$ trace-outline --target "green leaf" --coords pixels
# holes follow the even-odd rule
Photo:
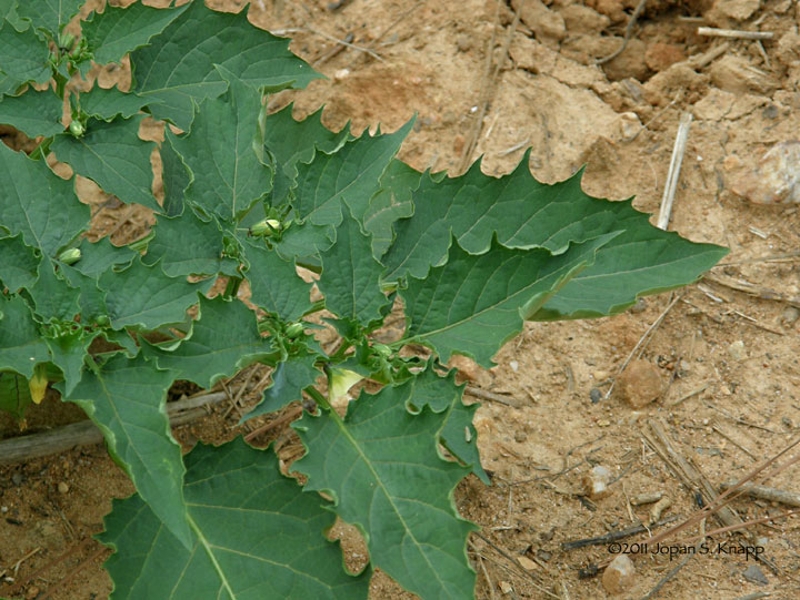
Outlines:
[[[105,89],[95,86],[92,90],[80,95],[81,110],[89,116],[101,121],[111,121],[120,116],[124,119],[128,119],[139,112],[140,108],[146,103],[135,94],[121,91],[116,87]],[[139,3],[132,6],[141,6]]]
[[[728,253],[728,249],[711,244],[696,244],[681,238],[676,233],[668,233],[652,227],[637,229],[631,228],[598,251],[595,263],[575,277],[554,295],[531,319],[539,321],[597,317],[618,314],[631,306],[639,295],[659,293],[692,283]]]
[[[270,190],[272,170],[264,165],[261,159],[263,142],[260,138],[258,125],[260,117],[265,108],[258,90],[218,68],[229,83],[229,88],[222,96],[212,99],[207,98],[202,102],[189,134],[176,136],[168,130],[171,145],[181,156],[192,174],[191,182],[186,192],[186,199],[192,202],[207,214],[214,214],[222,220],[233,222],[249,211],[255,202]]]
[[[399,219],[409,218],[414,213],[414,205],[412,199],[412,193],[419,185],[423,174],[400,161],[395,159],[388,166],[382,177],[380,190],[371,198],[363,219],[364,230],[372,236],[372,253],[378,259],[388,250],[394,239],[393,225]]]
[[[258,330],[255,314],[239,301],[227,301],[219,297],[212,300],[200,299],[200,317],[193,322],[192,331],[175,350],[169,351],[154,347],[145,346],[146,351],[156,359],[160,367],[173,370],[177,373],[176,378],[192,381],[205,388],[209,388],[219,379],[231,376],[251,363],[264,359],[271,359],[273,350],[270,341],[261,337]]]
[[[63,103],[51,90],[37,91],[29,89],[20,96],[2,98],[0,105],[0,123],[8,124],[23,132],[29,137],[43,136],[48,137],[64,131],[64,127],[61,121],[63,110]]]
[[[29,28],[30,23],[20,18],[17,11],[18,5],[18,0],[0,0],[0,21],[5,20],[12,24],[18,31],[23,31]]]
[[[182,322],[187,319],[186,310],[198,301],[199,285],[190,283],[185,279],[168,277],[158,265],[147,266],[137,259],[125,270],[118,272],[109,271],[100,278],[100,286],[107,291],[106,304],[113,329],[132,327],[143,329],[156,329],[165,325]]]
[[[250,412],[243,417],[241,423],[258,416],[281,410],[291,402],[302,399],[302,390],[315,383],[321,372],[315,365],[318,356],[314,354],[300,354],[291,356],[276,367],[272,374],[272,384],[264,392],[262,401]]]
[[[35,29],[43,29],[52,35],[55,40],[64,26],[78,13],[80,7],[86,0],[24,0],[17,8],[19,16],[30,21]]]
[[[168,135],[166,141],[160,146],[160,153],[162,161],[162,175],[164,191],[163,211],[169,218],[183,214],[185,193],[191,181],[190,174],[181,157],[173,147],[171,142],[176,136]]]
[[[138,134],[142,116],[126,119],[119,119],[109,122],[90,119],[84,136],[77,138],[67,133],[56,136],[51,147],[59,160],[68,163],[77,173],[93,180],[105,191],[116,196],[124,203],[137,203],[159,212],[161,210],[152,193],[153,174],[150,159],[153,143],[140,140]]]
[[[107,5],[102,13],[93,13],[89,19],[82,23],[82,34],[93,54],[94,61],[100,64],[119,62],[126,54],[148,44],[151,38],[159,34],[187,9],[188,4],[177,8],[159,9],[138,2],[125,8],[111,6]]]
[[[42,84],[49,81],[51,77],[51,70],[49,64],[49,50],[31,28],[19,33],[9,22],[0,23],[0,55],[3,59],[0,69],[7,79],[0,89],[5,93],[13,93],[20,86],[25,83],[32,82]]]
[[[71,267],[88,276],[98,276],[106,272],[131,264],[138,254],[126,246],[114,246],[107,237],[101,239],[94,243],[83,240],[79,247],[83,257]]]
[[[346,144],[333,154],[318,154],[311,164],[299,163],[298,168],[298,183],[294,205],[300,217],[318,225],[338,226],[342,221],[342,201],[346,202],[354,216],[361,220],[367,211],[370,198],[380,189],[380,179],[413,125],[413,120],[394,133],[371,137],[367,134]]]
[[[148,362],[140,355],[132,359],[117,353],[95,371],[86,371],[75,389],[68,395],[58,383],[65,400],[79,404],[102,431],[110,453],[130,477],[139,493],[147,502],[163,525],[186,547],[193,546],[193,538],[188,522],[182,489],[184,470],[180,447],[172,438],[165,408],[166,392],[175,378],[174,373],[156,370],[152,362]]]
[[[0,411],[6,412],[12,415],[15,419],[20,420],[23,418],[26,410],[33,402],[30,391],[28,380],[16,373],[9,371],[0,371]]]
[[[33,374],[33,369],[36,364],[49,361],[50,359],[48,348],[40,333],[38,324],[34,320],[29,307],[22,298],[15,296],[9,298],[0,296],[0,346],[0,371],[12,370],[29,379]]]
[[[183,549],[138,496],[114,501],[112,513],[105,520],[106,531],[98,536],[101,542],[117,550],[105,564],[115,584],[114,597],[119,599],[180,600],[216,600],[220,598],[243,600],[259,600],[275,598],[342,599],[366,599],[371,575],[369,568],[356,577],[345,572],[338,544],[327,541],[322,534],[333,525],[334,517],[320,498],[301,492],[295,481],[280,475],[275,454],[250,448],[240,438],[220,447],[198,445],[186,458],[187,467],[185,497],[194,532],[192,549]]]
[[[216,220],[202,221],[192,210],[184,212],[180,217],[170,218],[159,217],[155,229],[155,238],[149,243],[147,253],[142,260],[147,264],[154,264],[159,261],[162,269],[169,277],[185,277],[189,275],[210,275],[220,273],[231,275],[237,274],[238,262],[223,256],[224,247],[222,230]]]
[[[151,44],[132,53],[131,62],[136,85],[134,90],[147,101],[155,118],[169,120],[185,131],[189,131],[193,118],[195,105],[199,105],[204,98],[217,98],[229,87],[214,66],[220,65],[255,88],[268,87],[270,92],[290,87],[303,87],[319,76],[304,62],[289,52],[287,40],[276,37],[251,25],[244,14],[228,14],[211,11],[201,2],[192,2],[181,18],[174,21],[161,34],[151,38]]]
[[[581,269],[592,263],[596,251],[617,234],[609,234],[581,244],[572,245],[566,252],[556,256],[544,249],[512,250],[494,244],[486,254],[470,255],[456,244],[451,250],[447,261],[443,266],[433,268],[425,279],[410,278],[407,289],[400,292],[406,302],[407,338],[431,346],[445,363],[456,352],[470,356],[483,366],[489,367],[493,356],[505,342],[521,331],[524,319],[535,313],[552,295]]]
[[[5,186],[0,198],[0,227],[7,229],[11,236],[21,233],[26,244],[40,250],[43,254],[54,257],[85,229],[89,219],[89,207],[76,201],[71,181],[65,181],[54,174],[43,161],[34,161],[22,153],[12,151],[4,144],[0,144],[0,179],[15,184]]]
[[[264,144],[267,151],[272,156],[276,169],[271,196],[273,205],[279,205],[289,198],[290,191],[295,187],[298,173],[297,167],[298,163],[310,163],[318,150],[327,154],[335,153],[350,137],[348,126],[336,133],[329,130],[321,123],[322,109],[310,115],[302,121],[295,121],[292,116],[293,104],[289,105],[283,109],[267,116],[266,120]]]
[[[86,334],[82,329],[73,333],[54,338],[50,338],[46,340],[51,357],[51,362],[62,371],[64,379],[63,392],[70,395],[81,379],[84,366],[89,347],[97,334]]]
[[[22,288],[30,287],[37,279],[40,260],[33,248],[24,244],[19,233],[15,236],[0,238],[0,254],[3,258],[0,262],[0,282],[13,293]]]
[[[440,441],[445,448],[460,461],[471,468],[473,473],[488,485],[492,485],[488,476],[481,466],[477,438],[477,432],[473,424],[474,413],[480,405],[476,403],[466,407],[462,401],[463,387],[455,384],[455,370],[451,370],[445,377],[438,376],[430,364],[427,369],[410,380],[405,388],[407,395],[405,402],[407,410],[413,414],[418,414],[426,405],[436,414],[443,414],[444,421],[440,434]]]
[[[380,290],[380,279],[383,268],[372,256],[370,239],[362,233],[358,220],[350,216],[348,209],[343,222],[337,229],[337,239],[335,244],[322,255],[323,265],[323,274],[317,285],[325,297],[325,307],[340,318],[355,320],[365,324],[381,321],[385,313],[384,308],[392,301]]]
[[[307,490],[323,491],[334,498],[335,511],[344,521],[356,525],[364,534],[373,566],[383,570],[407,590],[424,598],[448,598],[461,599],[473,597],[475,574],[469,567],[466,557],[466,539],[474,526],[458,517],[452,498],[454,486],[470,472],[456,463],[444,461],[437,452],[437,442],[442,425],[442,416],[424,408],[414,416],[406,410],[410,383],[394,387],[386,387],[375,395],[362,393],[357,401],[350,403],[343,421],[332,410],[314,418],[306,414],[293,425],[309,452],[294,464],[294,469],[308,477]]]
[[[440,265],[446,260],[451,234],[462,248],[473,255],[488,251],[493,233],[504,247],[524,249],[542,247],[558,255],[574,242],[582,242],[608,233],[625,232],[598,251],[597,261],[578,277],[590,279],[600,276],[607,284],[594,290],[591,283],[573,292],[568,286],[556,295],[546,312],[531,318],[561,318],[605,315],[612,309],[617,312],[634,303],[638,296],[674,288],[692,281],[718,261],[725,251],[719,247],[708,245],[699,247],[671,232],[665,232],[649,225],[648,216],[633,209],[629,201],[612,202],[590,197],[580,189],[580,172],[566,181],[551,185],[539,183],[530,173],[526,156],[515,171],[501,178],[494,178],[482,174],[478,162],[463,176],[438,182],[429,176],[423,176],[419,188],[413,193],[414,215],[395,224],[396,240],[380,261],[387,266],[387,279],[396,280],[408,275],[423,279],[431,266]],[[618,248],[645,241],[623,262],[614,257],[605,258],[605,252],[619,257]],[[678,265],[675,256],[695,257]],[[615,297],[608,299],[603,295],[612,289]],[[563,303],[558,296],[565,293]]]
[[[245,247],[249,268],[246,274],[252,293],[251,302],[287,322],[298,321],[311,306],[310,295],[310,285],[302,280],[298,275],[294,263],[283,259],[274,251],[268,250],[262,242],[249,241]]]
[[[36,313],[42,318],[43,322],[48,322],[53,319],[60,321],[72,321],[79,312],[79,301],[80,291],[70,285],[63,275],[54,271],[54,264],[50,261],[44,261],[39,270],[39,278],[30,291]]]

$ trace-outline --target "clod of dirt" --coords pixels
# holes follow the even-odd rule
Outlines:
[[[584,492],[590,499],[595,500],[606,497],[612,493],[608,486],[612,478],[612,472],[607,468],[599,465],[592,468],[590,472],[584,477],[582,481]]]
[[[723,90],[738,94],[753,93],[769,96],[777,89],[777,82],[771,77],[753,67],[748,60],[737,56],[727,54],[712,64],[709,69],[711,80],[714,85]]]
[[[607,593],[614,595],[619,595],[630,589],[633,585],[635,580],[635,568],[633,563],[629,557],[624,554],[619,554],[606,568],[602,577],[602,584]]]
[[[589,7],[581,4],[572,4],[563,8],[560,13],[563,18],[568,33],[600,33],[608,27],[610,23],[610,19],[605,15],[601,14]]]
[[[649,44],[645,53],[645,64],[652,70],[658,72],[665,70],[673,64],[686,60],[686,54],[680,46],[661,42]]]
[[[712,10],[717,11],[725,16],[738,21],[742,21],[750,18],[759,7],[761,0],[717,0],[714,4]]]
[[[521,8],[521,21],[535,33],[536,39],[547,45],[556,46],[558,42],[566,37],[566,29],[564,19],[559,13],[552,11],[539,0],[527,0]],[[520,9],[520,0],[512,0],[512,6],[515,11]]]
[[[797,140],[777,144],[761,157],[755,170],[742,169],[742,160],[732,155],[724,160],[723,167],[726,171],[731,173],[729,188],[736,194],[756,204],[800,203],[800,144]]]
[[[663,382],[658,368],[646,360],[638,359],[631,362],[626,369],[618,379],[616,388],[618,396],[635,409],[641,408],[658,399],[663,392]]]

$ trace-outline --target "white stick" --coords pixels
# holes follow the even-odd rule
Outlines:
[[[659,216],[657,223],[657,227],[663,230],[667,229],[670,218],[680,172],[682,162],[692,118],[691,113],[685,112],[681,117],[680,123],[676,137],[668,173]]]
[[[736,39],[761,40],[768,40],[774,38],[774,32],[759,32],[738,30],[722,29],[718,29],[707,27],[700,27],[696,30],[698,35],[702,35],[716,37],[722,37]]]

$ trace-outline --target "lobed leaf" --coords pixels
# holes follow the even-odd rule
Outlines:
[[[219,273],[237,276],[239,263],[223,255],[224,247],[223,233],[218,222],[214,218],[207,221],[201,219],[192,211],[185,211],[181,216],[173,218],[159,217],[155,229],[155,237],[148,245],[147,253],[143,258],[144,263],[150,265],[160,262],[160,266],[169,277],[185,277],[191,275],[211,275]]]
[[[0,80],[0,91],[4,94],[15,94],[17,89],[24,84],[31,82],[41,84],[48,82],[52,76],[48,60],[50,55],[47,46],[43,44],[31,27],[23,31],[17,31],[9,21],[0,23],[0,55],[3,59],[0,69],[5,77]]]
[[[185,279],[168,277],[159,266],[148,266],[136,259],[130,266],[120,272],[108,271],[100,278],[100,286],[107,291],[106,304],[113,329],[132,327],[147,330],[154,330],[165,325],[183,322],[187,319],[187,309],[198,301],[198,292],[201,286],[189,282]]]
[[[303,87],[318,76],[309,65],[289,52],[287,41],[257,29],[248,22],[245,15],[213,12],[200,1],[193,1],[182,15],[150,40],[150,44],[133,52],[131,58],[136,93],[146,100],[155,118],[171,121],[185,132],[190,130],[195,110],[205,98],[216,98],[226,91],[228,86],[215,67],[220,65],[254,87],[265,87],[274,92],[289,87]]]
[[[465,251],[474,254],[487,252],[493,233],[501,245],[518,249],[544,248],[557,255],[571,244],[613,232],[625,232],[598,251],[597,260],[570,285],[559,291],[548,304],[547,310],[530,318],[569,318],[605,315],[623,310],[641,295],[655,293],[690,283],[719,260],[726,251],[714,245],[697,246],[675,234],[652,227],[646,215],[633,209],[630,202],[611,202],[590,197],[580,189],[580,174],[554,185],[539,183],[529,173],[527,155],[515,171],[501,179],[482,175],[478,162],[463,176],[438,182],[429,176],[423,176],[419,188],[413,193],[414,215],[395,224],[395,241],[381,259],[387,270],[387,280],[397,280],[406,276],[424,278],[430,267],[444,264],[452,236]],[[676,261],[676,256],[691,259]]]
[[[115,87],[105,89],[95,86],[90,92],[81,94],[80,99],[82,111],[95,119],[105,121],[111,121],[120,116],[124,121],[137,114],[145,103],[142,99],[132,93],[124,92]]]
[[[470,255],[456,243],[451,250],[447,262],[442,266],[432,268],[425,279],[410,278],[407,289],[400,292],[406,303],[407,339],[427,344],[435,350],[443,362],[447,362],[453,353],[461,353],[472,357],[483,366],[490,367],[492,357],[504,343],[521,331],[524,319],[535,313],[553,294],[579,271],[593,262],[596,252],[617,234],[611,233],[580,244],[575,244],[557,257],[544,249],[524,250],[510,250],[496,243],[483,255]]]
[[[349,319],[365,324],[381,321],[391,300],[381,291],[380,281],[383,268],[372,256],[370,239],[362,232],[358,221],[350,216],[350,210],[345,207],[345,218],[337,230],[337,239],[335,244],[322,254],[323,268],[322,276],[317,284],[324,296],[326,308],[342,319]]]
[[[408,382],[402,385],[386,387],[374,395],[363,393],[349,405],[346,417],[342,421],[332,410],[315,417],[306,414],[293,425],[307,449],[307,454],[293,465],[295,469],[308,477],[307,490],[323,491],[334,499],[334,511],[345,521],[355,525],[362,531],[368,546],[372,565],[383,570],[407,590],[424,598],[449,598],[460,599],[472,597],[476,577],[466,558],[466,538],[474,526],[458,517],[452,498],[454,486],[470,471],[454,463],[445,461],[438,455],[437,445],[444,418],[426,407],[411,415],[405,407],[413,384]]]
[[[52,35],[55,39],[62,30],[78,12],[85,0],[25,0],[18,5],[17,10],[19,17],[30,21],[34,29],[41,29]]]
[[[285,260],[279,256],[277,252],[267,249],[263,243],[250,240],[245,247],[247,260],[249,264],[246,274],[252,294],[251,301],[258,306],[287,322],[298,321],[311,307],[310,294],[311,286],[298,276],[294,262]]]
[[[94,12],[82,25],[82,35],[87,41],[95,62],[99,64],[118,62],[127,54],[149,43],[152,38],[159,34],[188,8],[188,4],[175,8],[159,9],[137,2],[125,8],[106,5],[102,13]]]
[[[271,360],[273,351],[270,341],[260,336],[254,313],[239,301],[227,301],[221,298],[210,300],[200,298],[200,316],[193,323],[191,332],[173,351],[145,345],[145,351],[158,362],[159,367],[173,371],[176,378],[192,381],[205,388],[209,388],[219,379],[232,376],[239,370],[259,360]]]
[[[63,102],[50,90],[39,91],[29,90],[20,96],[6,97],[0,101],[0,123],[11,125],[31,138],[42,136],[48,137],[64,131],[64,127],[61,121],[63,110]]]
[[[89,219],[89,207],[76,201],[71,181],[65,181],[54,174],[43,161],[34,161],[22,153],[13,151],[4,144],[0,144],[0,179],[7,182],[0,197],[0,227],[14,236],[21,232],[24,243],[38,249],[47,256],[54,257],[85,229]]]
[[[259,91],[218,66],[219,71],[228,83],[228,90],[217,98],[207,98],[202,101],[189,134],[177,136],[168,131],[171,146],[181,157],[192,175],[185,198],[206,213],[215,215],[224,221],[234,222],[250,210],[253,204],[270,190],[272,170],[262,162],[263,142],[260,138],[258,124],[265,107]]]
[[[20,234],[15,235],[17,236],[0,238],[0,254],[3,258],[0,262],[0,284],[13,293],[21,289],[31,287],[38,277],[38,270],[41,259],[32,247],[23,243]]]
[[[322,108],[298,123],[292,116],[293,105],[289,104],[283,109],[266,117],[264,132],[264,146],[268,154],[272,156],[276,168],[271,195],[271,205],[279,205],[290,199],[290,194],[297,184],[298,164],[312,162],[317,152],[332,154],[338,151],[345,142],[351,138],[348,126],[337,132],[332,132],[321,123]]]
[[[118,119],[108,122],[89,119],[87,130],[83,137],[77,138],[67,133],[56,136],[51,147],[58,159],[69,164],[77,173],[93,180],[105,191],[116,196],[124,203],[137,203],[160,213],[161,209],[152,194],[153,175],[149,157],[155,144],[141,140],[138,135],[143,115],[126,119]]]
[[[165,406],[166,392],[176,377],[172,372],[155,369],[153,363],[145,360],[141,354],[132,359],[117,353],[95,371],[86,371],[81,380],[70,394],[58,383],[65,400],[79,404],[102,431],[110,453],[130,477],[139,493],[148,503],[158,519],[179,541],[179,545],[191,547],[193,542],[182,491],[184,469],[179,445],[172,438]]]
[[[115,582],[114,597],[119,599],[182,600],[189,598],[197,600],[260,600],[272,598],[367,599],[371,572],[369,568],[357,576],[348,574],[342,566],[342,556],[337,544],[327,541],[323,535],[334,523],[334,515],[328,510],[325,502],[311,494],[304,494],[295,481],[280,475],[274,453],[256,450],[237,439],[221,447],[199,445],[186,456],[186,507],[193,528],[192,545],[184,549],[139,496],[114,501],[112,513],[105,519],[106,531],[98,536],[101,542],[116,549],[105,565]]]
[[[35,365],[51,360],[48,348],[34,319],[30,309],[24,300],[18,296],[5,297],[0,295],[0,341],[0,371],[12,370],[28,379],[32,376]]]

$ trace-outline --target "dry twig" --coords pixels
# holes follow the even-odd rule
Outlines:
[[[6,439],[0,442],[0,464],[11,464],[68,450],[77,446],[84,446],[98,444],[104,439],[101,432],[91,421],[87,420],[61,427],[50,431]],[[189,422],[207,414],[204,408],[228,398],[224,392],[207,393],[166,404],[170,419],[170,425],[174,427]]]
[[[771,32],[759,32],[739,30],[722,29],[707,27],[698,27],[697,32],[698,35],[713,37],[721,37],[733,39],[762,40],[766,40],[773,39],[775,33]]]
[[[625,49],[632,35],[633,29],[646,4],[646,0],[640,0],[627,24],[623,41],[619,48],[611,54],[595,61],[595,64],[600,65],[609,62],[621,54]]]

